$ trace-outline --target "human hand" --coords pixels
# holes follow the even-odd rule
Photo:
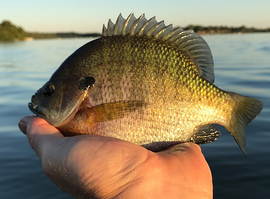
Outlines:
[[[44,172],[58,187],[77,198],[161,198],[208,199],[213,197],[213,189],[211,172],[199,146],[193,143],[180,144],[162,152],[154,153],[138,145],[114,138],[90,135],[82,135],[71,137],[65,137],[54,127],[50,125],[44,120],[38,117],[26,116],[20,121],[19,127],[23,133],[27,135],[30,145],[36,152],[41,161]]]

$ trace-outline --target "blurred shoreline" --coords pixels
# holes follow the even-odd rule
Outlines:
[[[5,20],[7,21],[3,21],[0,25],[0,41],[32,41],[36,39],[50,39],[54,38],[58,39],[65,38],[73,38],[94,37],[98,37],[102,36],[101,33],[86,33],[66,32],[50,33],[32,32],[28,32],[23,30],[23,28],[19,27],[16,26],[9,21]],[[194,25],[190,25],[182,29],[187,30],[192,30],[197,33],[202,35],[209,34],[234,34],[253,33],[266,32],[270,32],[270,27],[268,28],[263,29],[255,28],[253,27],[249,28],[245,26],[236,27],[220,26],[206,26]]]

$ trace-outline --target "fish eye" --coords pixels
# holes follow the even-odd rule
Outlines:
[[[88,87],[92,87],[94,85],[95,81],[96,80],[92,77],[82,77],[79,82],[80,86],[79,84],[79,89],[82,90],[86,90]]]
[[[54,85],[51,83],[46,84],[43,88],[43,95],[46,97],[48,97],[52,95],[55,89]]]

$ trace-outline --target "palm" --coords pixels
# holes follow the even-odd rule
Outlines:
[[[86,195],[94,195],[103,198],[146,198],[162,198],[170,196],[170,198],[206,198],[212,198],[212,180],[210,170],[198,146],[194,144],[182,144],[165,151],[157,153],[151,152],[140,146],[114,138],[86,135],[71,137],[65,137],[56,129],[40,118],[27,117],[25,120],[28,125],[26,130],[21,127],[22,131],[26,131],[31,145],[41,159],[43,168],[48,177],[57,185],[64,190],[77,197],[82,197]]]

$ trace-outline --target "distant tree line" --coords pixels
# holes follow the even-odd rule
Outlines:
[[[25,34],[27,35],[25,36],[29,37],[33,37],[34,39],[38,39],[55,38],[67,38],[84,37],[99,37],[102,35],[98,33],[86,33],[84,34],[71,32],[63,33],[41,33],[33,32],[31,33],[29,32]]]
[[[83,34],[79,33],[70,32],[68,33],[56,33],[57,37],[65,38],[80,37],[99,37],[102,35],[99,33],[87,33]]]
[[[102,34],[96,33],[86,33],[84,34],[72,32],[62,33],[46,33],[28,32],[24,31],[21,27],[17,27],[11,23],[12,22],[5,20],[7,21],[3,21],[0,25],[0,41],[12,41],[23,40],[28,37],[35,39],[57,38],[64,38],[85,37],[100,37],[101,35]],[[184,28],[185,29],[190,29],[200,34],[213,34],[234,33],[243,33],[264,32],[270,32],[270,28],[265,29],[249,28],[248,28],[244,26],[237,27],[217,26],[206,26],[194,25],[190,25]]]
[[[84,37],[99,37],[102,35],[99,33],[86,33],[84,34],[71,32],[63,33],[44,33],[32,32],[28,32],[24,31],[21,27],[17,27],[14,25],[9,21],[3,21],[0,25],[0,41],[14,41],[23,40],[28,37],[29,38],[30,37],[34,39],[40,39],[59,38],[65,38]]]
[[[216,34],[233,33],[246,33],[263,32],[270,32],[270,28],[265,29],[249,28],[248,28],[244,26],[236,27],[218,26],[206,26],[194,25],[190,25],[185,28],[186,29],[190,29],[195,31],[196,32],[200,34]]]
[[[24,30],[20,27],[16,27],[15,25],[11,24],[11,22],[7,21],[3,21],[0,25],[0,41],[6,41],[23,40],[25,38],[26,34]]]

